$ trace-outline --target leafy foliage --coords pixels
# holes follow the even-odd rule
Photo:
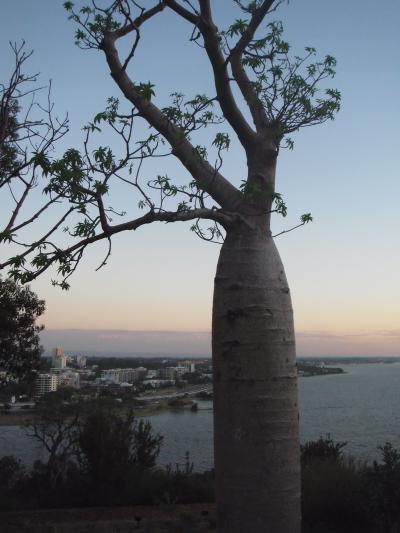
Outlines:
[[[244,50],[242,63],[253,76],[252,84],[256,95],[260,99],[269,122],[274,131],[278,147],[285,135],[296,131],[303,127],[321,123],[333,119],[335,115],[340,109],[341,94],[337,89],[327,88],[321,92],[320,86],[322,82],[335,76],[336,59],[328,54],[323,60],[312,61],[316,55],[316,49],[312,47],[306,47],[304,56],[297,56],[291,57],[289,43],[283,39],[283,26],[281,22],[270,22],[267,26],[267,33],[262,38],[252,39]],[[228,38],[243,34],[248,27],[247,21],[241,19],[235,21],[228,30],[220,33],[225,44],[226,54],[230,53],[230,46]],[[293,142],[289,137],[285,145],[293,149]],[[255,8],[248,8],[250,12]]]
[[[16,146],[16,142],[18,138],[18,124],[17,117],[19,109],[17,100],[10,100],[6,109],[2,110],[1,123],[6,122],[6,127],[4,132],[2,132],[2,138],[0,144],[0,187],[8,181],[10,176],[14,175],[18,168],[20,162],[19,157],[18,150]]]
[[[199,237],[210,242],[223,243],[226,230],[241,224],[250,227],[253,222],[247,220],[248,213],[260,213],[269,219],[270,214],[288,215],[286,203],[277,191],[270,171],[281,148],[293,149],[294,142],[290,135],[302,128],[333,119],[340,108],[340,93],[327,84],[335,75],[336,60],[330,54],[318,60],[314,47],[306,47],[302,55],[295,54],[284,37],[282,22],[271,20],[270,14],[282,3],[278,0],[265,10],[266,2],[234,0],[242,13],[220,32],[213,23],[211,14],[200,13],[189,4],[177,10],[175,3],[163,2],[148,8],[127,0],[119,0],[100,6],[91,1],[86,5],[65,2],[64,7],[77,28],[75,36],[78,47],[99,50],[106,54],[110,65],[117,57],[117,64],[112,73],[121,90],[120,75],[129,80],[129,95],[123,90],[129,104],[123,108],[119,98],[110,97],[104,110],[99,111],[84,128],[85,136],[82,148],[70,148],[59,158],[51,157],[48,147],[34,150],[27,172],[33,172],[43,180],[42,188],[47,202],[34,216],[18,224],[20,208],[16,209],[9,223],[0,233],[0,240],[6,244],[22,244],[22,251],[0,264],[0,268],[8,268],[12,279],[26,283],[54,266],[53,284],[68,290],[69,280],[82,260],[89,245],[100,240],[107,244],[104,258],[98,268],[105,266],[112,252],[112,236],[118,232],[135,230],[145,224],[156,222],[192,221],[190,228]],[[157,108],[157,100],[162,98],[151,79],[131,79],[127,72],[139,51],[143,29],[148,20],[167,9],[193,23],[192,42],[205,48],[215,79],[215,94],[198,93],[188,97],[178,90],[172,93],[168,104]],[[237,188],[223,177],[224,161],[232,144],[234,134],[245,150],[248,172]],[[22,242],[19,230],[45,215],[56,204],[65,205],[63,213],[42,237]],[[160,171],[146,175],[147,159],[176,157],[190,176],[186,183],[177,175]],[[110,146],[93,141],[105,128],[113,132],[118,142]],[[130,36],[131,47],[122,58],[116,46],[116,42]],[[134,193],[134,201],[115,205],[112,195],[115,190],[121,191],[123,186],[128,193],[117,196],[118,202]],[[301,216],[299,224],[276,235],[281,235],[312,221],[312,216],[308,213]],[[207,127],[210,133],[208,144],[199,133]],[[10,137],[9,148],[16,146],[16,139]],[[17,121],[18,106],[10,113]],[[122,219],[120,223],[112,224],[116,216]],[[243,98],[236,98],[236,88]],[[140,138],[137,132],[148,132]],[[250,113],[253,124],[246,119]]]

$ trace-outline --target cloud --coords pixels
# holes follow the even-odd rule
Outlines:
[[[395,338],[400,339],[400,329],[394,329],[392,330],[379,330],[377,333],[382,336],[385,337],[391,337]]]
[[[335,356],[396,356],[400,355],[400,330],[377,330],[367,331],[345,331],[341,332],[317,331],[299,331],[296,333],[297,349],[298,354],[304,356],[310,355],[321,356],[326,356],[330,355]]]
[[[41,335],[41,341],[48,353],[56,346],[61,346],[67,351],[103,352],[105,354],[119,353],[130,354],[178,355],[190,355],[211,354],[211,333],[207,331],[141,331],[119,330],[44,330]],[[361,331],[332,331],[304,330],[296,332],[297,353],[301,356],[358,356],[385,356],[400,355],[400,329],[391,330]]]
[[[106,330],[80,330],[76,329],[66,330],[44,330],[41,334],[41,341],[47,353],[55,346],[61,346],[67,351],[88,351],[110,353],[140,353],[172,355],[177,354],[211,354],[211,337],[210,332],[155,331]]]

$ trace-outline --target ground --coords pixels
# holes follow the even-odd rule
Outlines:
[[[0,513],[0,533],[156,533],[216,533],[215,516],[215,506],[210,504],[170,505],[166,505],[111,508],[60,509]]]

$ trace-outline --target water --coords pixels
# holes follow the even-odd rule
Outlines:
[[[300,430],[301,441],[318,439],[322,435],[330,434],[334,440],[347,441],[346,450],[358,458],[370,460],[378,457],[377,446],[389,441],[396,447],[400,447],[400,363],[391,364],[372,364],[344,365],[345,374],[299,378]],[[184,463],[186,450],[190,452],[190,460],[194,462],[195,469],[200,471],[212,467],[213,462],[212,439],[212,402],[199,402],[199,411],[167,411],[150,417],[154,430],[165,437],[159,461],[163,465],[167,464]],[[43,458],[41,448],[24,434],[26,430],[18,427],[0,426],[0,456],[14,454],[30,465],[34,459]]]

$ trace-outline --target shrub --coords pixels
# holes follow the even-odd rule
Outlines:
[[[329,435],[325,439],[321,437],[316,441],[307,442],[301,449],[302,469],[302,511],[305,532],[363,533],[367,531],[367,520],[362,503],[363,476],[362,474],[364,466],[351,458],[343,456],[344,442],[334,442]]]
[[[365,489],[370,511],[373,516],[376,523],[376,532],[383,533],[395,531],[400,531],[400,452],[389,443],[385,443],[385,445],[378,448],[381,452],[382,458],[382,462],[374,461],[371,467],[367,468]]]
[[[318,461],[324,461],[338,462],[342,457],[344,449],[347,443],[345,442],[334,442],[328,433],[325,439],[321,436],[317,441],[309,441],[300,446],[302,464],[304,465]]]

